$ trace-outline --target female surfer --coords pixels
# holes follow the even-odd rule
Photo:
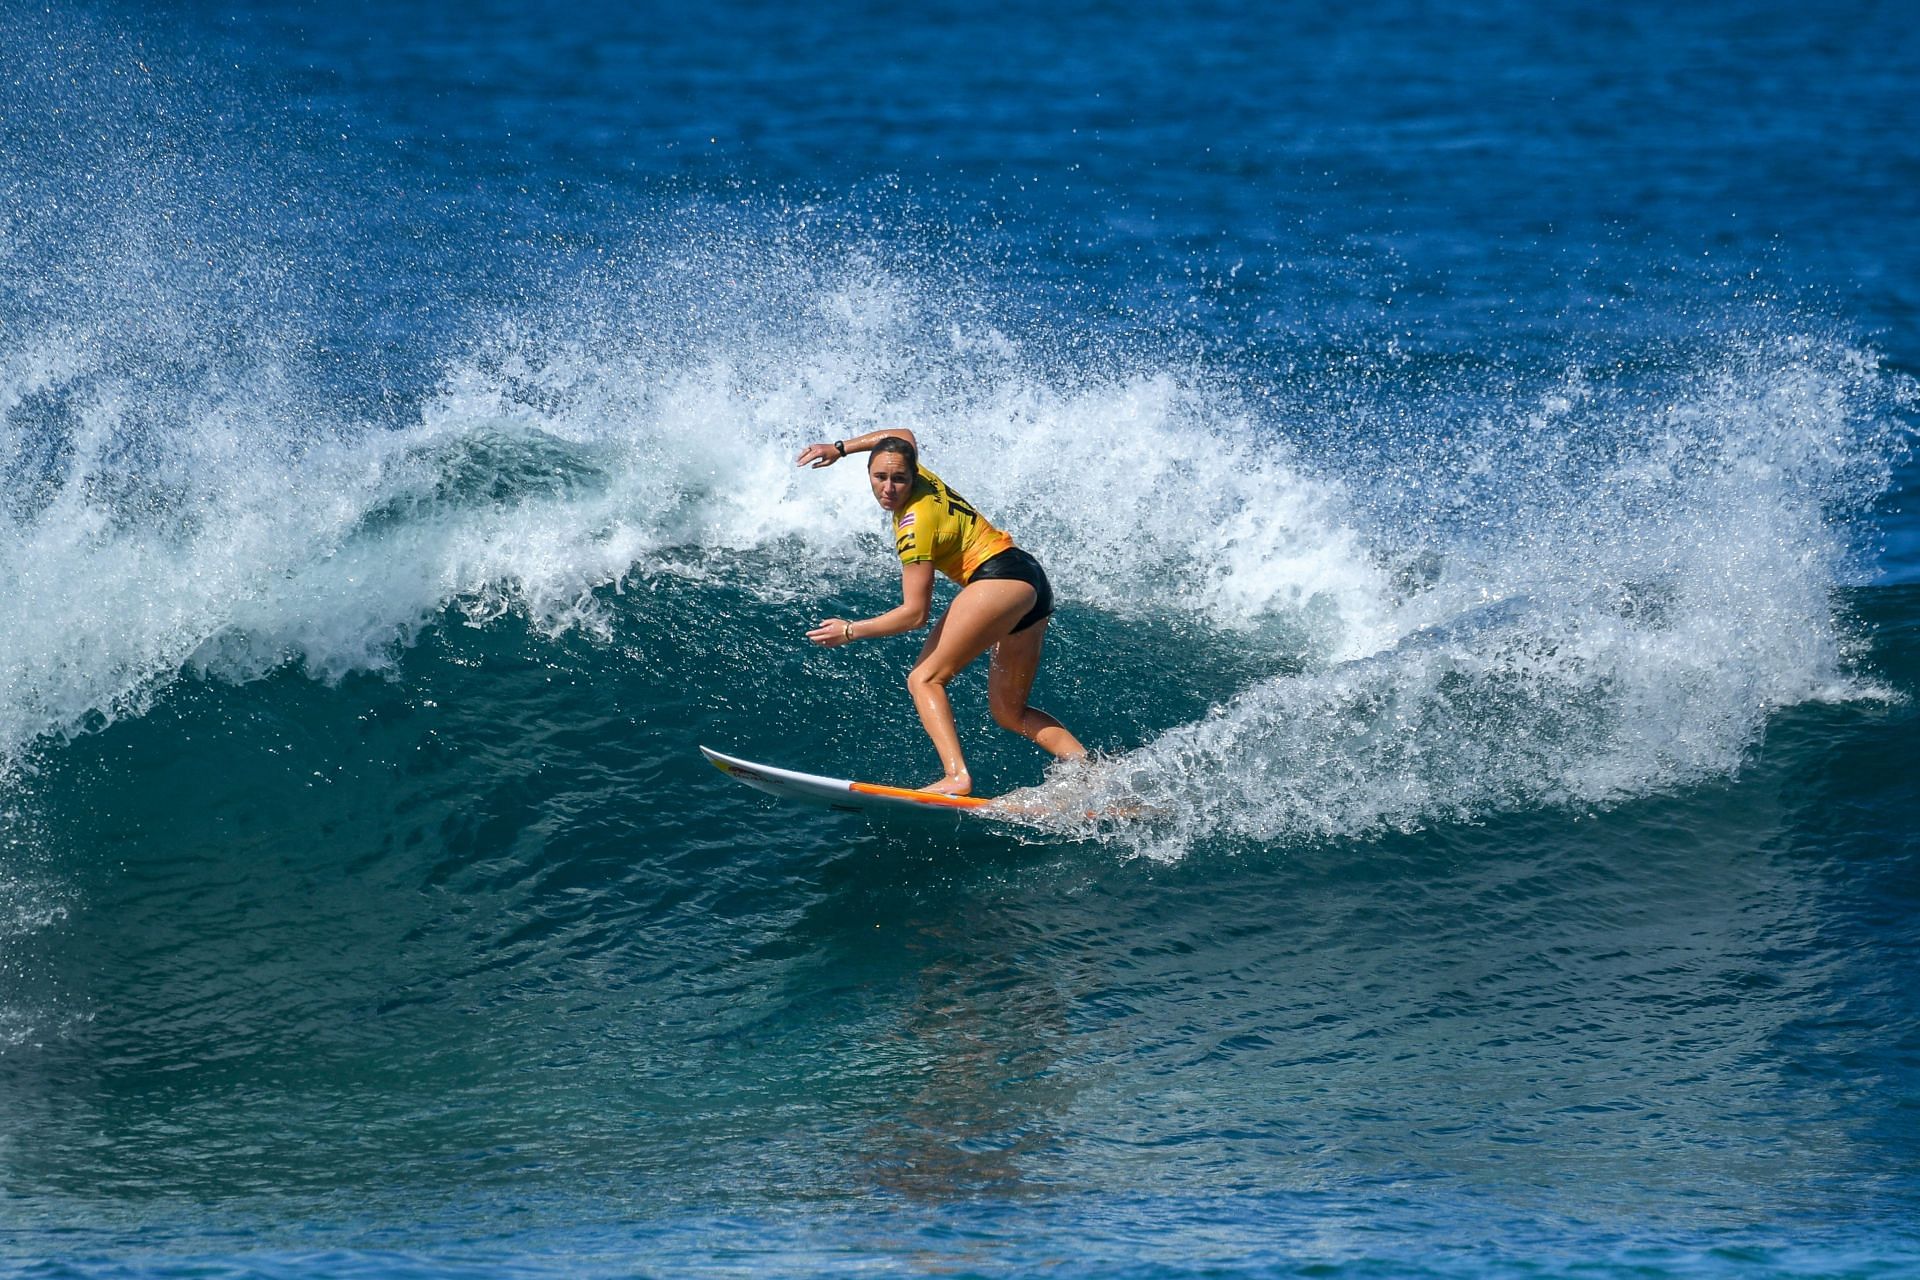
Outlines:
[[[825,468],[850,453],[869,452],[868,479],[877,501],[886,510],[902,567],[902,604],[876,617],[854,620],[830,617],[807,633],[812,642],[833,648],[856,639],[899,635],[927,624],[936,568],[962,586],[925,642],[907,681],[923,726],[938,751],[945,775],[925,789],[955,795],[969,795],[972,785],[946,691],[947,683],[985,650],[993,649],[988,685],[991,714],[996,724],[1026,737],[1059,758],[1080,758],[1086,751],[1058,720],[1028,705],[1052,603],[1051,589],[1039,563],[919,463],[917,441],[909,430],[893,428],[845,440],[809,444],[798,457],[797,465]]]

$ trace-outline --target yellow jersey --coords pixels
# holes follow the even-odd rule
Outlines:
[[[890,517],[897,550],[902,565],[931,560],[936,569],[963,586],[983,562],[1015,545],[1012,536],[995,527],[933,473],[921,465],[906,504]]]

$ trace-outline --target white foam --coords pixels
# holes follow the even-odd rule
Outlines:
[[[1301,673],[1250,687],[1217,715],[1179,728],[1070,785],[1163,813],[1152,838],[1163,852],[1218,833],[1265,840],[1368,832],[1481,815],[1506,805],[1589,803],[1735,770],[1773,708],[1851,685],[1829,599],[1846,561],[1845,521],[1885,479],[1884,374],[1841,343],[1745,341],[1653,377],[1662,395],[1576,371],[1502,403],[1482,398],[1474,423],[1426,423],[1446,447],[1380,438],[1366,457],[1318,447],[1355,424],[1295,419],[1250,404],[1204,372],[1169,362],[1099,360],[1092,369],[1040,355],[955,302],[850,257],[821,262],[735,247],[617,283],[587,282],[546,321],[500,320],[456,360],[405,430],[332,420],[277,366],[208,369],[198,382],[154,389],[54,333],[0,355],[13,475],[47,457],[38,499],[12,501],[0,539],[0,585],[18,605],[0,641],[0,754],[136,712],[183,669],[239,680],[291,661],[323,678],[390,665],[397,648],[450,607],[477,623],[514,610],[544,630],[608,634],[607,585],[699,561],[716,574],[759,551],[749,586],[789,597],[828,577],[891,575],[878,515],[857,466],[800,472],[791,462],[803,444],[895,425],[916,430],[932,466],[1045,560],[1066,605],[1127,618],[1168,614],[1243,635]],[[32,434],[65,433],[51,453]]]
[[[1177,727],[1123,758],[1065,772],[1028,799],[1060,814],[1145,813],[1142,822],[1064,824],[1157,858],[1178,858],[1198,841],[1223,837],[1266,844],[1403,831],[1533,806],[1603,804],[1737,772],[1774,711],[1800,702],[1881,696],[1881,685],[1853,669],[1833,596],[1853,563],[1845,517],[1883,484],[1897,426],[1874,418],[1876,378],[1856,351],[1797,342],[1743,344],[1691,376],[1686,393],[1641,420],[1636,398],[1549,393],[1560,420],[1541,444],[1495,422],[1482,425],[1512,441],[1501,471],[1507,489],[1475,505],[1480,532],[1458,519],[1429,534],[1442,558],[1430,586],[1388,611],[1406,621],[1435,622],[1372,655],[1258,683],[1203,722]],[[1422,472],[1428,494],[1447,499],[1450,485],[1479,485],[1470,460],[1454,472]]]

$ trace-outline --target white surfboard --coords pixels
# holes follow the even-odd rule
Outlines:
[[[853,811],[891,810],[930,813],[945,811],[957,814],[992,812],[995,801],[983,797],[958,796],[803,773],[752,762],[700,746],[703,756],[723,773],[737,781],[775,797]]]

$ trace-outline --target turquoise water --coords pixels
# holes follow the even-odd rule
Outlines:
[[[1886,10],[1413,7],[1343,17],[1226,7],[769,11],[281,4],[251,10],[9,9],[0,43],[0,579],[13,606],[0,630],[0,1272],[25,1275],[920,1274],[1480,1276],[1895,1275],[1920,1272],[1920,1045],[1914,759],[1920,628],[1913,438],[1920,288],[1912,43]],[[937,769],[904,692],[911,638],[818,651],[805,629],[898,599],[878,514],[853,468],[795,472],[800,446],[899,423],[919,432],[931,464],[1046,563],[1059,597],[1037,695],[1097,752],[1064,771],[989,723],[981,671],[955,685],[956,712],[982,791],[1020,791],[1052,820],[891,824],[764,801],[701,762],[698,742],[798,768],[914,784]]]

